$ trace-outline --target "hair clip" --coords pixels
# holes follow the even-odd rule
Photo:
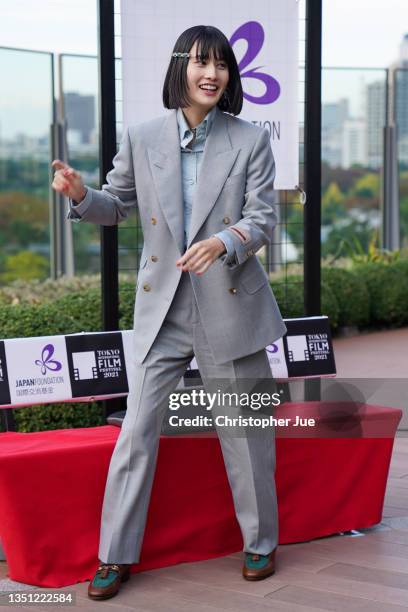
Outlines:
[[[178,52],[173,52],[172,55],[172,57],[189,57],[189,53],[185,52],[186,53]]]

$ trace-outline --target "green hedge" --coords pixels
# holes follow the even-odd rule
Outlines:
[[[271,282],[272,289],[279,306],[283,318],[292,318],[304,316],[304,292],[303,277],[300,275],[292,275],[280,281]],[[339,305],[336,296],[329,283],[323,280],[321,284],[321,310],[323,314],[328,316],[333,330],[337,329],[339,322]]]
[[[66,334],[77,333],[83,331],[100,331],[102,327],[100,290],[93,288],[79,292],[73,292],[52,302],[47,302],[43,304],[36,304],[0,305],[0,337],[4,339],[45,335]],[[135,285],[127,282],[120,287],[120,329],[131,329],[133,325],[133,313],[135,293]]]
[[[408,260],[402,259],[392,263],[374,262],[370,262],[359,264],[355,267],[356,274],[366,283],[369,295],[370,313],[370,324],[375,325],[389,325],[397,327],[408,324]]]
[[[337,301],[338,307],[338,326],[364,326],[368,324],[370,319],[370,298],[368,289],[363,276],[356,271],[337,268],[322,268],[321,275],[323,283],[329,286]],[[326,314],[325,310],[322,306],[322,312]]]
[[[91,427],[105,424],[104,412],[102,402],[95,402],[91,403],[66,403],[29,406],[14,410],[13,413],[16,423],[16,430],[20,432],[29,432],[87,427]]]

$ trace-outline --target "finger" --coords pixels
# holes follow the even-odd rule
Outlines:
[[[201,257],[201,255],[191,256],[188,260],[186,260],[184,264],[182,264],[183,271],[190,270],[192,270],[195,264]]]
[[[80,174],[72,168],[70,167],[67,168],[63,170],[63,175],[67,178],[71,179],[75,179],[80,178]]]
[[[68,168],[68,165],[62,161],[58,159],[55,160],[54,159],[51,165],[52,165],[52,167],[58,170],[62,170]]]
[[[215,255],[212,248],[211,248],[207,246],[202,246],[201,248],[197,250],[197,252],[195,256],[189,259],[188,263],[194,266],[198,263],[199,263],[203,260],[207,260],[212,261],[215,259]]]
[[[197,249],[196,245],[194,245],[188,249],[183,255],[183,256],[176,261],[176,265],[179,266],[185,265],[190,258],[193,257],[197,250]]]
[[[197,270],[195,270],[195,274],[200,275],[204,274],[207,271],[211,264],[212,263],[208,262],[207,263]]]
[[[56,177],[52,183],[52,187],[56,190],[64,193],[68,190],[70,186],[68,182],[64,179],[60,177]]]
[[[205,255],[195,260],[193,263],[189,263],[188,266],[189,271],[195,272],[201,268],[204,265],[211,262],[210,257],[209,259],[208,255]]]

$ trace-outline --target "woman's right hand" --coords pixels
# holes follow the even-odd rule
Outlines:
[[[60,160],[57,159],[52,162],[52,166],[55,170],[54,175],[54,179],[52,183],[52,188],[58,192],[62,193],[73,200],[78,203],[82,201],[86,194],[87,190],[84,184],[80,173]]]

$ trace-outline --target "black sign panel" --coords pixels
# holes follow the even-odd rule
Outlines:
[[[285,323],[288,331],[283,338],[283,342],[289,378],[294,377],[303,377],[335,374],[336,370],[329,321],[327,317],[318,317],[314,318],[294,319],[285,319]]]
[[[11,402],[9,386],[7,370],[6,358],[5,353],[4,341],[0,341],[0,405],[9,405]]]
[[[83,397],[114,394],[119,393],[128,393],[128,388],[125,359],[123,346],[122,335],[118,333],[108,333],[65,336],[69,369],[73,397]]]

